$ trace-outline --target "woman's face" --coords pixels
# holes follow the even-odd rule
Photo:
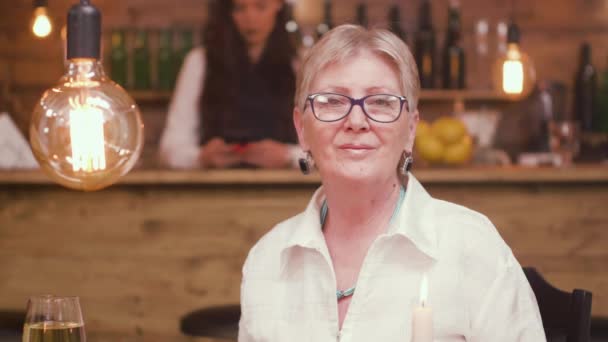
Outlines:
[[[300,108],[294,109],[294,120],[302,148],[311,152],[315,163],[323,178],[330,176],[359,181],[373,182],[385,180],[396,175],[397,166],[404,150],[411,151],[419,112],[408,112],[405,104],[398,120],[390,123],[379,123],[369,119],[359,106],[354,106],[348,116],[336,122],[320,122],[314,116],[309,102],[304,111]],[[389,94],[403,96],[401,89],[396,67],[387,60],[371,52],[364,50],[343,62],[331,64],[319,72],[311,83],[310,94],[324,92],[339,93],[356,99],[373,94]]]
[[[238,30],[248,45],[254,45],[263,44],[274,29],[277,14],[283,5],[282,0],[233,0],[233,4],[232,17]]]

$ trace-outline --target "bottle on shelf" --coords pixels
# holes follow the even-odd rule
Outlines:
[[[490,90],[492,87],[492,57],[490,57],[488,40],[489,32],[489,25],[486,19],[482,18],[477,21],[475,27],[475,54],[472,56],[475,62],[471,63],[470,73],[468,74],[469,80],[467,83],[469,87],[481,90]]]
[[[325,0],[324,5],[323,15],[324,17],[322,22],[318,24],[316,30],[317,38],[321,37],[326,33],[333,28],[332,15],[332,4],[331,0]]]
[[[389,26],[389,30],[396,35],[407,44],[407,34],[403,28],[403,24],[401,18],[400,8],[398,4],[393,4],[389,10],[388,18]]]
[[[133,53],[133,85],[135,89],[142,90],[147,90],[151,88],[151,75],[150,54],[148,42],[148,33],[146,29],[136,30]]]
[[[584,43],[580,49],[579,66],[575,78],[574,105],[573,114],[579,123],[582,133],[597,131],[598,127],[597,108],[596,98],[597,92],[597,72],[591,61],[591,47],[588,43]]]
[[[436,60],[436,51],[435,32],[433,28],[431,14],[431,5],[430,0],[423,0],[419,10],[419,18],[418,31],[416,35],[414,56],[419,69],[419,75],[421,83],[421,87],[425,89],[430,89],[435,88],[436,74],[437,69]]]
[[[185,58],[189,52],[193,49],[194,45],[194,35],[192,30],[187,29],[179,30],[177,44],[174,55],[175,56],[174,67],[174,78],[176,79]]]
[[[293,4],[287,1],[285,5],[287,9],[287,20],[285,28],[288,34],[290,42],[294,48],[298,49],[301,46],[303,38],[302,33],[298,24],[294,17],[294,13]]]
[[[442,84],[444,89],[465,89],[465,53],[461,43],[461,30],[460,7],[458,0],[451,0],[448,12],[448,25],[444,49],[442,59]]]
[[[126,35],[124,30],[113,30],[111,34],[110,64],[110,70],[111,78],[118,84],[125,88],[128,86],[128,56],[126,44]]]
[[[369,24],[368,19],[367,10],[367,6],[365,2],[360,2],[357,7],[356,12],[356,23],[361,26],[367,28]]]
[[[159,36],[159,41],[157,65],[157,70],[158,88],[162,90],[169,90],[173,89],[175,80],[173,49],[173,33],[171,29],[160,29]]]

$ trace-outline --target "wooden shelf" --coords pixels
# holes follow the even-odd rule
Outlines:
[[[166,90],[128,90],[129,93],[137,103],[141,104],[144,103],[168,103],[171,99],[173,92]]]
[[[426,102],[435,101],[484,101],[488,102],[501,101],[511,101],[508,97],[502,94],[493,91],[477,90],[442,90],[422,90],[420,93],[420,101]],[[171,99],[173,92],[171,91],[155,90],[144,91],[140,90],[130,90],[129,92],[137,103],[168,103]]]
[[[420,101],[452,101],[456,100],[465,101],[510,101],[511,99],[505,95],[491,90],[445,90],[440,89],[436,90],[422,90],[420,94]]]

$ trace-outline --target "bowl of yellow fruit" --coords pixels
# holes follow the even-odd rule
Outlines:
[[[421,159],[428,164],[433,165],[458,166],[466,164],[470,162],[474,151],[473,140],[466,127],[462,121],[456,118],[448,116],[443,116],[430,123],[421,119],[417,127],[414,147],[417,160]]]

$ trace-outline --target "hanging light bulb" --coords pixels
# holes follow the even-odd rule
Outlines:
[[[536,76],[535,69],[532,62],[526,53],[521,50],[520,45],[520,31],[516,24],[511,23],[508,28],[507,49],[497,60],[494,67],[493,76],[495,88],[500,92],[513,99],[519,99],[528,96],[533,89],[536,81]]]
[[[143,145],[143,126],[139,110],[132,98],[118,85],[106,77],[100,60],[101,14],[88,0],[81,0],[79,4],[72,7],[68,13],[67,36],[67,71],[56,86],[46,91],[38,102],[34,110],[30,127],[30,140],[34,154],[44,171],[55,181],[69,188],[88,191],[98,190],[114,183],[134,166],[141,152]]]
[[[47,5],[48,7],[47,0],[34,0],[34,12],[31,27],[32,27],[32,31],[36,37],[40,38],[44,38],[50,35],[53,29],[51,21],[48,15]]]

